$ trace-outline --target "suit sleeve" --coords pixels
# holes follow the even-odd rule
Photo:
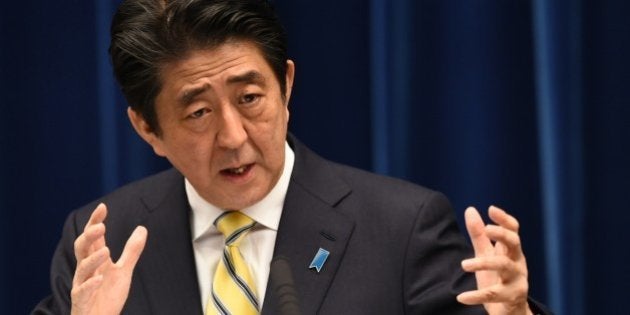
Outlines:
[[[71,303],[70,298],[70,294],[74,272],[76,268],[76,260],[74,254],[74,242],[78,235],[79,228],[76,221],[76,212],[70,215],[65,222],[61,239],[53,256],[51,266],[50,277],[52,294],[41,301],[34,309],[31,313],[32,315],[55,314],[70,314],[70,309]]]
[[[451,206],[445,196],[436,192],[432,192],[418,210],[413,229],[409,237],[406,255],[403,280],[407,314],[486,314],[481,306],[467,306],[459,303],[455,298],[458,294],[476,287],[474,276],[464,272],[460,265],[461,259],[473,256],[467,241],[460,232]]]

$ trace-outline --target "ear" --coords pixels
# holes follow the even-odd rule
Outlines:
[[[127,112],[129,119],[133,127],[140,137],[150,145],[153,149],[155,153],[159,156],[165,157],[166,155],[163,146],[162,139],[152,129],[142,116],[142,115],[134,110],[130,107],[127,107]]]
[[[285,101],[285,105],[288,106],[291,94],[294,81],[295,73],[295,65],[293,61],[291,60],[287,60],[286,77],[285,76],[286,88]]]

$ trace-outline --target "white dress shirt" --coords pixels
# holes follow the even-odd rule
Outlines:
[[[257,222],[241,242],[239,248],[256,282],[259,304],[261,308],[264,300],[277,231],[294,163],[294,153],[285,141],[285,159],[282,175],[270,193],[257,203],[247,208],[239,210]],[[185,187],[189,203],[192,209],[191,222],[192,239],[202,306],[205,312],[211,293],[211,287],[217,265],[223,254],[224,244],[223,236],[213,224],[216,218],[225,211],[209,203],[201,197],[186,178]]]

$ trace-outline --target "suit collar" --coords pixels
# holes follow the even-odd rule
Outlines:
[[[300,301],[302,313],[309,314],[316,313],[322,305],[327,291],[343,258],[346,246],[354,228],[354,222],[335,209],[340,202],[351,193],[351,189],[333,170],[331,164],[312,152],[290,134],[288,140],[295,153],[295,165],[286,198],[274,249],[274,257],[283,256],[289,260],[296,290]],[[263,307],[263,314],[278,314],[277,297],[272,284],[273,275],[271,274]],[[320,273],[308,267],[320,247],[331,252]]]
[[[329,206],[333,207],[349,194],[352,192],[350,188],[331,168],[331,162],[325,160],[309,149],[298,140],[292,134],[288,134],[288,140],[289,144],[294,150],[296,157],[295,164],[291,180],[292,182],[301,186],[311,194],[316,197]]]

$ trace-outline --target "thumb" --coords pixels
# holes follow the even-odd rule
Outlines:
[[[146,228],[142,226],[138,226],[133,232],[127,241],[125,245],[124,249],[120,258],[116,264],[130,272],[133,270],[145,246],[148,232]]]

